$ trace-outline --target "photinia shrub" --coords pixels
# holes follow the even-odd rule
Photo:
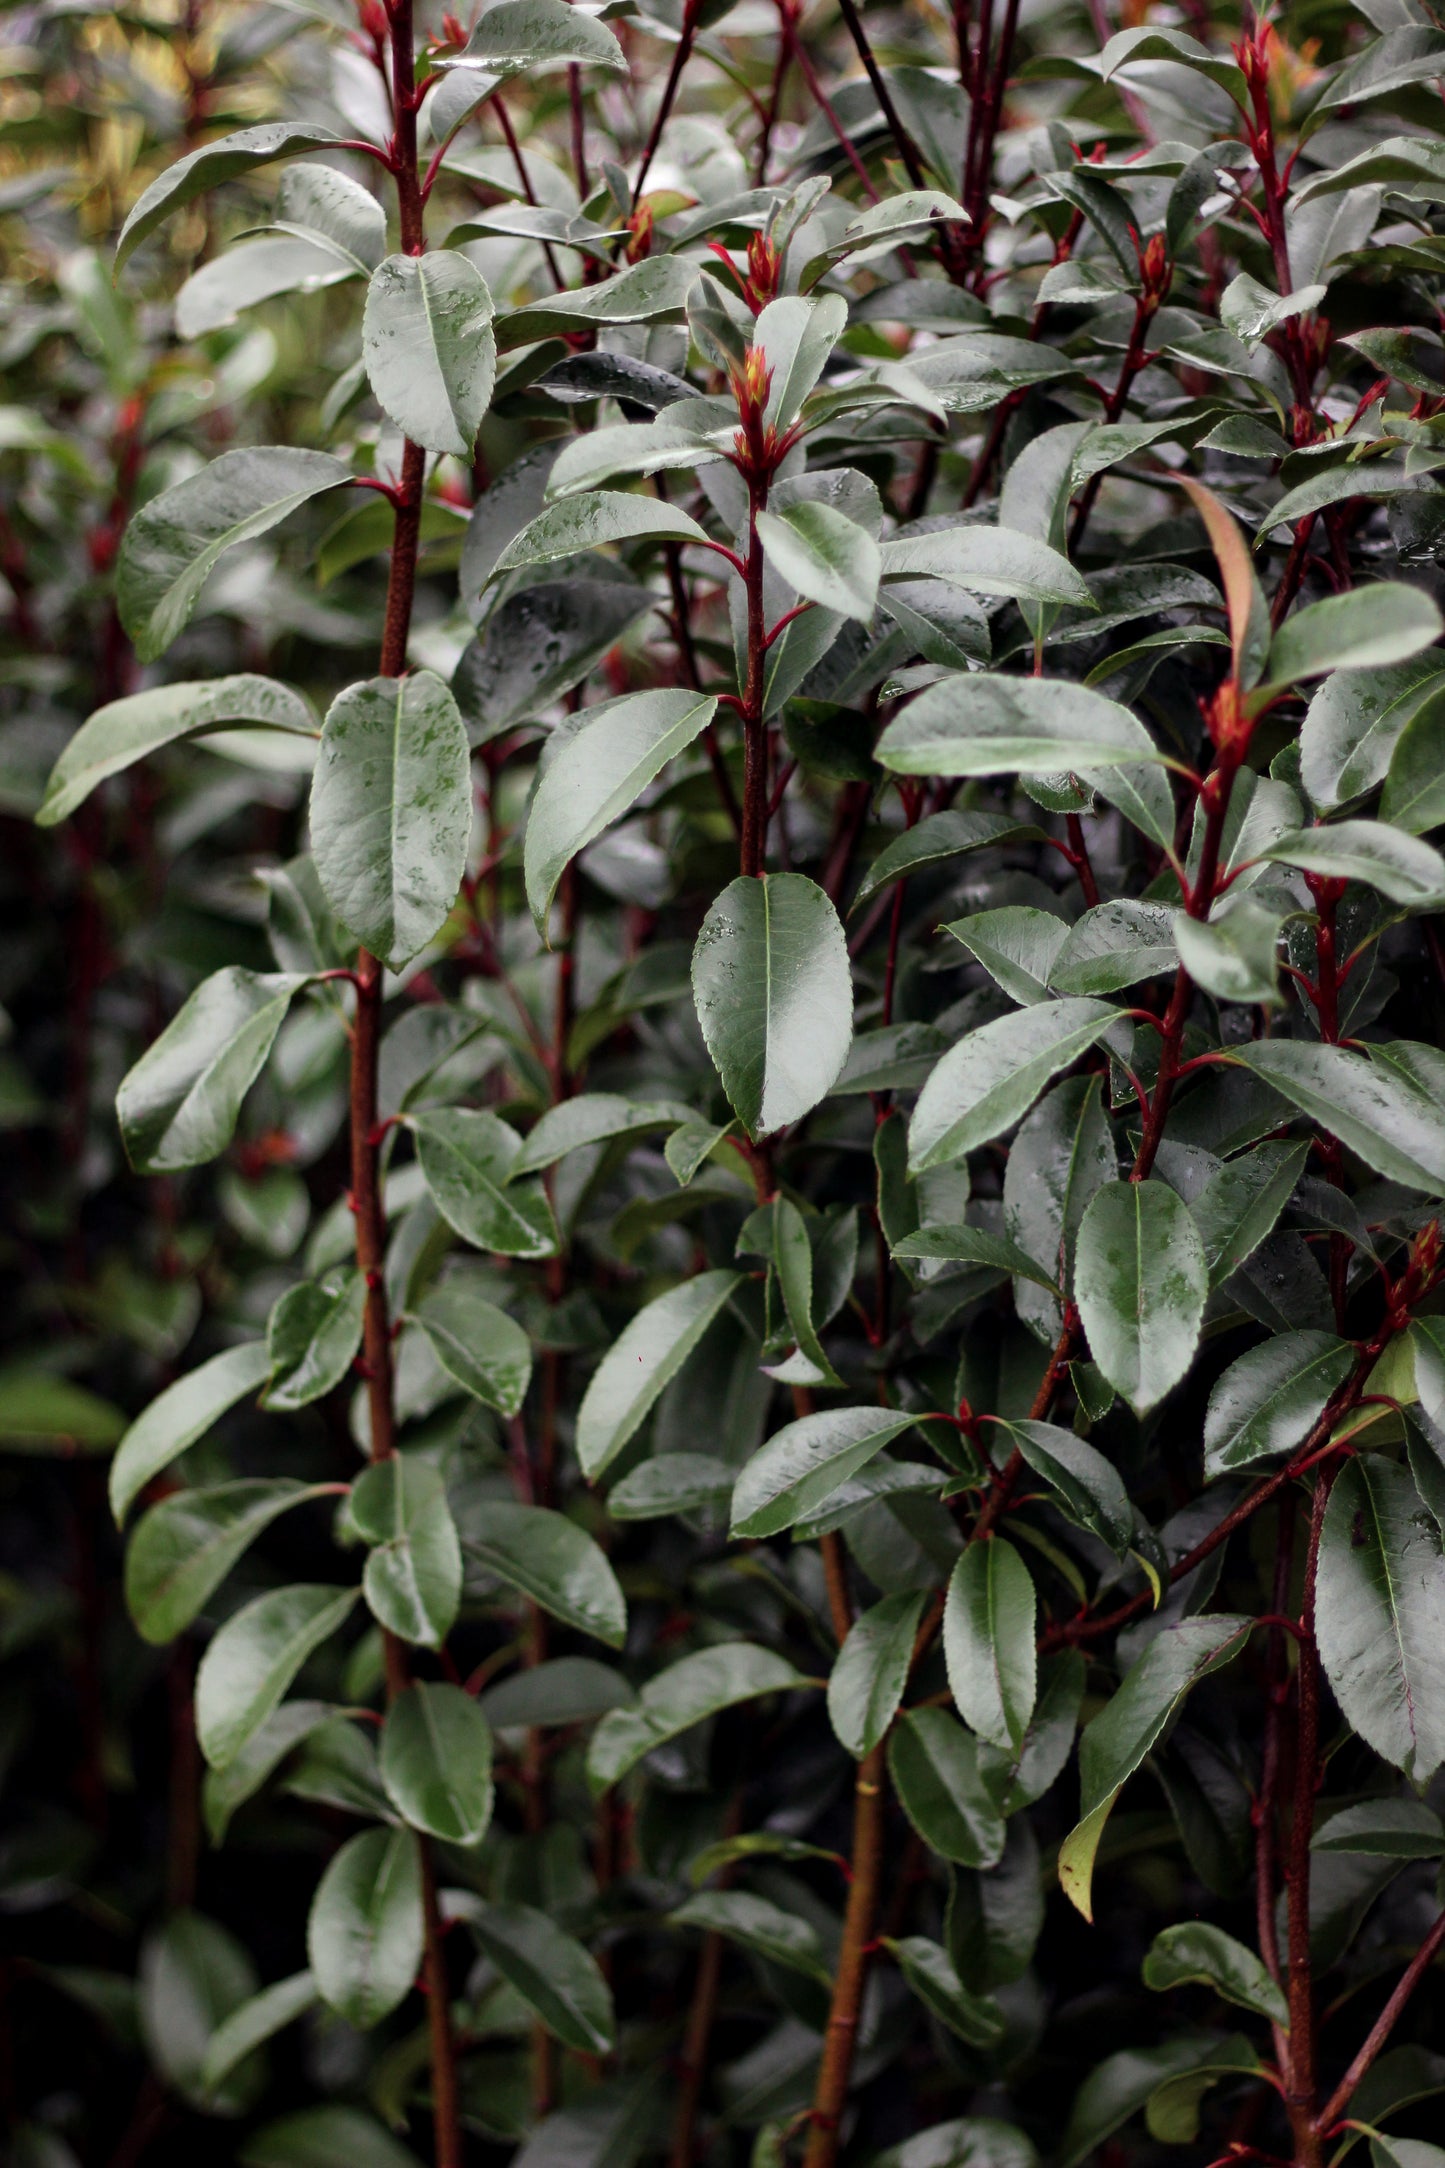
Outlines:
[[[21,8],[45,111],[108,114],[95,71],[154,90],[108,266],[36,181],[15,190],[55,293],[20,316],[1,427],[11,749],[22,864],[72,868],[86,940],[18,964],[12,1125],[45,1129],[61,971],[74,975],[71,1099],[36,1203],[15,1254],[68,1259],[64,1302],[22,1298],[2,1431],[47,1484],[77,1452],[92,1844],[9,1877],[37,2043],[104,2020],[118,2031],[78,2096],[14,2063],[19,2162],[233,2159],[249,2168],[701,2165],[988,2168],[1226,2162],[1440,2168],[1445,1724],[1445,857],[1444,541],[1445,32],[1416,0],[1216,23],[1204,7],[954,9],[498,0],[464,21],[399,0],[250,5],[181,22],[182,97],[150,19]],[[145,1738],[166,1706],[169,1798],[105,1819],[120,1737]],[[106,1545],[83,1455],[106,1452],[132,1637],[104,1680]],[[103,1955],[55,1910],[105,1921]]]

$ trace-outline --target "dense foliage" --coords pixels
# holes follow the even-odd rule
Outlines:
[[[0,115],[0,516],[7,1303],[3,1446],[1,2096],[15,2168],[237,2161],[247,2168],[632,2168],[638,2162],[1017,2168],[1242,2161],[1440,2168],[1445,1853],[1445,858],[1445,661],[1437,563],[1445,542],[1445,35],[1422,0],[1305,5],[1274,23],[1158,3],[800,8],[795,0],[497,0],[465,21],[403,0],[185,0],[183,13],[52,0],[7,10]]]

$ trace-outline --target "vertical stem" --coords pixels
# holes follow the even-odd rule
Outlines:
[[[357,1262],[364,1281],[363,1354],[373,1461],[385,1460],[397,1451],[391,1328],[384,1276],[386,1231],[378,1125],[378,1062],[383,984],[382,961],[363,948],[356,959],[350,1078],[350,1172]],[[434,1863],[428,1838],[418,1834],[421,1872],[436,2168],[461,2168],[462,2154],[455,2057],[442,1924],[437,1903]],[[402,247],[413,255],[424,251],[423,204],[418,170],[412,0],[392,0],[389,10],[394,131],[392,144]],[[402,676],[414,598],[425,452],[408,440],[397,499],[380,660],[381,675]],[[410,1670],[405,1646],[395,1635],[382,1634],[388,1699],[393,1701],[409,1684]]]
[[[1286,2103],[1295,2140],[1297,2168],[1321,2168],[1323,2145],[1314,2122],[1316,2093],[1315,2020],[1310,1941],[1310,1844],[1319,1774],[1319,1716],[1320,1670],[1314,1627],[1318,1554],[1326,1506],[1340,1460],[1322,1465],[1315,1480],[1299,1627],[1295,1785],[1288,1854],[1288,1993],[1290,2032]]]
[[[1281,1970],[1275,1911],[1278,1840],[1278,1794],[1284,1714],[1290,1691],[1288,1636],[1280,1626],[1270,1630],[1268,1645],[1268,1695],[1259,1792],[1254,1805],[1256,1888],[1256,1924],[1261,1957],[1273,1979],[1280,1980]],[[1277,1518],[1272,1610],[1280,1618],[1287,1614],[1293,1566],[1296,1511],[1293,1489],[1282,1491]],[[1287,2066],[1288,2039],[1275,2027],[1275,2053],[1281,2069]]]
[[[745,584],[747,603],[747,672],[743,693],[744,721],[744,796],[739,871],[754,877],[762,874],[766,844],[767,734],[763,713],[766,652],[763,549],[757,526],[757,513],[766,507],[767,481],[754,478],[749,483],[749,534]]]

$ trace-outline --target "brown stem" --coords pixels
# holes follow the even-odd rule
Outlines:
[[[697,27],[697,7],[694,0],[686,0],[679,39],[655,119],[644,149],[632,196],[632,206],[635,210],[674,102],[684,69],[690,55]]]
[[[928,183],[918,151],[901,120],[874,55],[854,0],[839,0],[840,11],[874,91],[877,101],[913,188],[926,189]]]
[[[885,1750],[880,1742],[860,1763],[857,1771],[848,1895],[831,2005],[811,2111],[803,2168],[833,2168],[839,2148],[842,2115],[849,2087],[864,1986],[878,1906],[885,1817]]]
[[[1281,1972],[1275,1911],[1277,1844],[1276,1813],[1284,1712],[1290,1689],[1289,1642],[1282,1626],[1270,1629],[1267,1658],[1269,1701],[1265,1724],[1259,1793],[1254,1806],[1257,1930],[1261,1955],[1272,1977],[1279,1981]],[[1288,1606],[1294,1554],[1295,1494],[1287,1489],[1281,1497],[1277,1526],[1272,1608],[1276,1615],[1283,1616]],[[1276,2054],[1282,2068],[1287,2050],[1281,2038],[1276,2038]]]
[[[1316,2092],[1315,2023],[1309,1911],[1311,1853],[1315,1799],[1319,1781],[1319,1725],[1320,1669],[1314,1634],[1315,1602],[1319,1548],[1328,1497],[1341,1462],[1338,1457],[1319,1471],[1314,1490],[1299,1627],[1294,1798],[1289,1843],[1287,1898],[1289,1948],[1287,1990],[1290,2014],[1286,2102],[1296,2146],[1297,2168],[1318,2168],[1324,2157],[1314,2118]]]
[[[1324,2137],[1330,2136],[1344,2114],[1355,2091],[1379,2054],[1423,1975],[1445,1944],[1445,1912],[1442,1912],[1404,1973],[1339,2085],[1316,2120],[1316,2130]]]

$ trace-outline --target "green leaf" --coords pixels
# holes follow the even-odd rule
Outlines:
[[[255,1341],[224,1350],[164,1390],[126,1430],[111,1465],[109,1481],[110,1506],[118,1524],[122,1523],[134,1501],[152,1480],[201,1437],[238,1401],[257,1389],[270,1370],[265,1342]]]
[[[538,714],[589,676],[607,653],[654,603],[645,589],[625,582],[594,577],[563,580],[540,580],[494,602],[475,640],[464,650],[450,683],[474,747],[491,741]]]
[[[637,1697],[621,1673],[591,1658],[563,1657],[526,1668],[484,1691],[479,1705],[494,1730],[524,1727],[566,1725],[591,1721],[617,1707],[631,1706]]]
[[[1445,1854],[1445,1822],[1422,1801],[1411,1797],[1376,1799],[1331,1814],[1311,1838],[1311,1851],[1351,1853],[1404,1859],[1437,1858]]]
[[[519,1135],[488,1110],[451,1108],[419,1113],[410,1118],[422,1172],[433,1201],[449,1225],[476,1247],[503,1255],[534,1259],[550,1256],[556,1248],[556,1232],[545,1193],[537,1182],[512,1180],[523,1146]]]
[[[524,1904],[468,1903],[464,1915],[482,1948],[500,1974],[534,2012],[548,2032],[577,2053],[591,2055],[611,2054],[616,2036],[611,1992],[603,1973],[588,1950],[540,1910]]]
[[[540,928],[545,922],[556,888],[568,863],[630,807],[670,760],[685,750],[712,723],[718,700],[679,688],[662,688],[620,697],[581,712],[576,729],[560,741],[545,763],[527,819],[524,865],[528,900]]]
[[[409,1828],[387,1830],[369,1829],[350,1839],[331,1860],[317,1888],[308,1919],[307,1954],[317,1988],[327,2004],[357,2030],[368,2030],[390,2014],[407,1997],[421,1964],[424,1936],[421,1863],[417,1838]]]
[[[469,458],[492,392],[496,362],[491,296],[483,277],[468,257],[452,249],[433,249],[421,256],[400,254],[387,257],[372,274],[365,302],[362,349],[367,377],[380,406],[406,437],[433,452]]]
[[[832,294],[816,297],[785,296],[771,302],[758,315],[752,334],[752,343],[763,351],[771,381],[764,421],[781,433],[795,422],[809,393],[817,382],[836,343],[847,325],[847,304],[841,295]]]
[[[589,1481],[595,1481],[638,1430],[664,1388],[678,1372],[741,1283],[740,1274],[710,1270],[671,1289],[639,1310],[594,1372],[577,1414],[576,1449],[580,1468]]]
[[[137,246],[167,218],[201,194],[259,166],[338,142],[333,130],[295,121],[280,121],[247,128],[204,145],[176,161],[150,183],[129,212],[117,240],[115,268],[118,272]]]
[[[116,609],[141,661],[153,661],[169,647],[189,621],[211,571],[227,549],[265,533],[306,502],[351,480],[342,461],[323,453],[287,447],[249,447],[224,453],[209,465],[150,499],[129,521],[122,540],[116,572]]]
[[[833,905],[821,887],[798,873],[736,878],[714,901],[703,921],[693,953],[692,984],[701,1030],[731,1104],[754,1137],[772,1134],[807,1114],[831,1089],[845,1062],[852,1036],[852,984],[845,937]]]
[[[1210,1985],[1222,1999],[1264,2017],[1287,2032],[1290,2016],[1283,1992],[1255,1953],[1219,1928],[1197,1921],[1187,1921],[1161,1931],[1155,1938],[1144,1960],[1142,1975],[1146,1987],[1162,1992],[1184,1984]]]
[[[713,1646],[682,1659],[646,1683],[635,1707],[614,1709],[601,1719],[586,1755],[588,1781],[594,1796],[614,1785],[651,1751],[721,1710],[772,1692],[785,1692],[813,1684],[776,1653],[753,1644],[737,1641]]]
[[[525,1331],[516,1321],[486,1299],[468,1278],[455,1274],[428,1293],[415,1313],[443,1370],[475,1398],[510,1418],[518,1414],[525,1398],[532,1371],[531,1344]]]
[[[627,1609],[622,1590],[603,1550],[585,1530],[559,1511],[497,1499],[487,1491],[462,1491],[456,1504],[464,1554],[569,1626],[620,1649],[627,1634]]]
[[[890,882],[960,853],[1014,841],[1032,840],[1039,832],[1033,823],[1015,820],[1008,814],[969,810],[950,810],[929,815],[888,843],[875,858],[861,882],[851,909],[855,911]]]
[[[1292,865],[1326,877],[1361,881],[1379,890],[1393,901],[1417,909],[1438,908],[1445,899],[1445,859],[1428,844],[1381,821],[1361,819],[1300,830],[1276,839],[1260,856],[1270,861]]]
[[[1404,716],[1403,725],[1394,744],[1380,804],[1380,818],[1414,836],[1445,823],[1445,688],[1438,677],[1430,678],[1424,693]]]
[[[268,1325],[266,1346],[270,1378],[262,1404],[273,1412],[289,1412],[309,1404],[335,1389],[349,1372],[361,1342],[366,1291],[364,1279],[353,1266],[335,1269],[322,1282],[304,1281],[286,1291],[274,1305]]]
[[[223,1769],[207,1768],[203,1779],[202,1802],[208,1836],[217,1848],[223,1843],[232,1815],[263,1787],[284,1761],[311,1734],[334,1723],[340,1713],[334,1705],[317,1700],[299,1700],[283,1703],[257,1728],[241,1751]]]
[[[360,2109],[334,2103],[289,2114],[248,2135],[240,2144],[236,2157],[241,2168],[334,2168],[339,2161],[351,2168],[422,2168],[415,2154],[393,2137],[388,2130]]]
[[[229,2017],[250,2001],[258,1985],[249,1955],[224,1926],[193,1911],[181,1910],[146,1938],[140,1955],[138,2007],[142,2036],[154,2067],[165,2082],[191,2104],[215,2115],[238,2116],[252,2104],[264,2075],[256,2062],[236,2069],[212,2097],[207,2094],[202,2075],[210,2043]]]
[[[443,64],[464,71],[479,69],[498,76],[529,75],[564,65],[601,66],[626,71],[627,60],[614,34],[598,18],[579,14],[561,0],[500,0],[482,16],[462,53]]]
[[[423,670],[401,679],[376,678],[348,687],[333,703],[326,717],[311,795],[310,818],[314,863],[328,903],[357,941],[397,969],[440,933],[455,900],[466,865],[472,812],[468,746],[464,727],[450,690],[432,672]]]
[[[215,1159],[231,1140],[242,1100],[264,1065],[294,996],[306,980],[300,974],[263,974],[230,965],[212,974],[193,992],[167,1028],[122,1080],[115,1103],[128,1158],[139,1173],[168,1173]]]
[[[950,922],[942,929],[960,942],[1012,1000],[1027,1007],[1046,1000],[1051,970],[1070,936],[1067,924],[1049,911],[1030,906],[1008,905]]]
[[[1445,1757],[1445,1677],[1438,1658],[1445,1632],[1445,1567],[1438,1528],[1423,1512],[1409,1471],[1374,1454],[1346,1461],[1330,1493],[1318,1555],[1317,1636],[1321,1660],[1345,1719],[1367,1744],[1419,1786],[1426,1784]]]
[[[1188,1619],[1160,1631],[1129,1671],[1117,1692],[1085,1728],[1080,1743],[1081,1817],[1059,1854],[1059,1880],[1066,1894],[1087,1920],[1093,1918],[1091,1894],[1094,1863],[1105,1821],[1123,1785],[1145,1759],[1194,1685],[1235,1655],[1252,1627],[1249,1619],[1225,1614]]]
[[[327,1486],[310,1486],[290,1478],[244,1479],[195,1490],[180,1490],[151,1508],[138,1525],[127,1547],[125,1573],[126,1601],[135,1624],[143,1639],[160,1645],[184,1631],[248,1547],[281,1514],[304,1501],[325,1494]]]
[[[1373,1049],[1369,1056],[1338,1047],[1272,1039],[1241,1048],[1234,1057],[1383,1176],[1434,1195],[1445,1193],[1445,1119],[1438,1094],[1432,1095],[1396,1057],[1401,1045],[1413,1055],[1411,1042]]]
[[[515,1168],[516,1174],[539,1172],[574,1151],[624,1135],[643,1135],[664,1128],[672,1130],[693,1120],[691,1111],[678,1101],[658,1099],[633,1099],[619,1093],[582,1093],[546,1109],[529,1133]]]
[[[635,540],[705,542],[705,531],[687,514],[654,498],[600,490],[550,505],[506,545],[490,569],[485,585],[511,571],[566,558],[610,544]]]
[[[345,1622],[355,1603],[358,1591],[317,1584],[298,1584],[263,1593],[227,1619],[209,1644],[198,1668],[195,1698],[196,1728],[203,1754],[212,1768],[224,1770],[277,1708],[301,1665]]]
[[[961,1718],[973,1733],[998,1747],[1018,1749],[1025,1738],[1034,1709],[1037,1689],[1036,1620],[1037,1605],[1033,1579],[1018,1552],[1006,1539],[997,1536],[968,1545],[954,1566],[948,1589],[943,1621],[943,1642],[950,1688]]]
[[[1102,995],[1176,969],[1175,917],[1166,906],[1137,899],[1121,898],[1087,909],[1069,930],[1048,974],[1048,986],[1055,992],[1076,995]]]
[[[699,273],[697,261],[669,253],[653,257],[596,284],[558,292],[499,317],[496,329],[498,350],[504,352],[548,338],[569,338],[594,326],[680,320]]]
[[[458,1686],[442,1682],[422,1682],[407,1687],[389,1706],[381,1737],[379,1770],[389,1798],[409,1826],[447,1843],[470,1847],[480,1842],[490,1822],[493,1800],[491,1731],[475,1701]]]
[[[1009,1151],[1003,1186],[1004,1225],[1011,1239],[1043,1268],[1052,1287],[1070,1286],[1078,1226],[1094,1193],[1118,1174],[1117,1156],[1109,1123],[1103,1109],[1100,1078],[1075,1078],[1064,1081],[1045,1096],[1022,1124]],[[1025,1323],[1052,1346],[1058,1335],[1062,1313],[1058,1296],[1035,1295],[1031,1282],[1015,1279],[1014,1303]]]
[[[991,1022],[968,1034],[939,1061],[922,1090],[909,1127],[909,1172],[915,1174],[959,1160],[1019,1122],[1051,1078],[1074,1063],[1116,1020],[1118,1011],[1098,1000],[1066,999],[1037,1005]]]
[[[831,1977],[817,1929],[808,1921],[765,1898],[741,1891],[708,1889],[688,1899],[670,1914],[670,1924],[722,1935],[765,1960],[829,1986]]]
[[[1162,1181],[1109,1183],[1094,1196],[1080,1226],[1076,1257],[1076,1296],[1093,1359],[1116,1389],[1139,1414],[1155,1406],[1189,1370],[1197,1344],[1208,1292],[1208,1270],[1200,1234],[1183,1200]]]
[[[1010,1239],[965,1223],[959,1224],[929,1225],[891,1245],[895,1257],[902,1260],[922,1260],[971,1263],[1002,1271],[1054,1291],[1057,1283]]]
[[[612,1487],[607,1498],[608,1514],[615,1521],[635,1521],[697,1515],[709,1520],[726,1519],[736,1473],[731,1464],[709,1455],[669,1451],[643,1461]]]
[[[878,544],[866,530],[833,506],[818,502],[800,502],[779,513],[759,512],[756,523],[766,557],[775,572],[803,599],[869,624],[877,604],[881,561]]]
[[[103,781],[169,744],[239,724],[255,725],[302,737],[318,735],[315,717],[306,700],[289,688],[263,676],[243,674],[211,681],[183,682],[149,689],[111,702],[93,712],[71,738],[51,772],[35,823],[48,828],[69,817]]]
[[[231,326],[244,311],[283,294],[317,292],[365,273],[365,267],[317,237],[297,232],[281,232],[242,242],[203,264],[188,278],[175,298],[175,325],[180,338],[194,341]]]
[[[735,1536],[759,1537],[777,1534],[809,1516],[886,1445],[912,1425],[914,1416],[866,1406],[832,1409],[804,1416],[782,1428],[746,1463],[734,1487],[730,1532]]]
[[[903,1712],[891,1732],[888,1759],[893,1785],[911,1824],[932,1852],[969,1868],[993,1867],[1003,1855],[1005,1827],[980,1774],[978,1743],[946,1710],[924,1707]]]
[[[1271,1454],[1286,1452],[1303,1443],[1333,1395],[1349,1376],[1357,1359],[1353,1345],[1323,1331],[1285,1332],[1244,1353],[1221,1374],[1210,1395],[1204,1430],[1205,1472],[1207,1480]]]
[[[1344,670],[1330,677],[1311,698],[1300,734],[1300,774],[1314,806],[1327,811],[1362,796],[1384,780],[1405,729],[1423,711],[1444,715],[1441,668],[1436,657],[1428,651],[1409,660],[1380,670]],[[1417,832],[1433,823],[1405,821],[1398,823]],[[1424,742],[1439,728],[1427,724]]]
[[[841,1384],[820,1343],[814,1321],[815,1254],[807,1223],[790,1199],[779,1195],[755,1217],[767,1228],[758,1241],[758,1253],[770,1255],[789,1329],[796,1346],[796,1356],[789,1359],[787,1375],[791,1378],[799,1361],[812,1371],[808,1383]]]
[[[1227,899],[1207,922],[1194,919],[1182,911],[1175,914],[1175,936],[1180,961],[1197,986],[1217,1000],[1273,1006],[1279,1003],[1277,949],[1284,927],[1283,915],[1244,892]]]
[[[1285,686],[1338,669],[1374,668],[1402,662],[1433,644],[1445,629],[1445,622],[1433,600],[1421,590],[1401,583],[1379,582],[1362,586],[1297,610],[1280,625],[1271,644],[1266,674],[1271,687]]]
[[[1080,2168],[1095,2157],[1096,2150],[1173,2078],[1186,2078],[1215,2062],[1223,2046],[1217,2034],[1186,2033],[1149,2048],[1128,2048],[1110,2055],[1091,2072],[1076,2096],[1063,2141],[1060,2168]]]
[[[381,1625],[409,1643],[440,1647],[456,1617],[461,1592],[462,1562],[457,1530],[448,1505],[443,1477],[434,1466],[410,1453],[395,1453],[363,1471],[351,1489],[350,1520],[371,1547],[365,1566],[363,1585],[367,1604]]]
[[[1033,537],[1004,528],[969,525],[887,540],[880,546],[883,580],[935,578],[981,594],[1040,604],[1093,608],[1093,598],[1087,585],[1062,554]],[[1005,683],[1014,688],[1027,681],[990,679],[983,682],[993,686]],[[1071,686],[1068,691],[1079,697],[1079,687]]]
[[[34,1370],[13,1364],[0,1369],[0,1443],[15,1452],[66,1456],[82,1451],[108,1452],[125,1430],[125,1415],[114,1405],[68,1379],[46,1370]]]
[[[886,768],[903,774],[972,777],[1035,771],[1083,773],[1164,759],[1144,727],[1124,708],[1087,688],[1061,680],[974,675],[944,678],[918,695],[882,733],[875,753]]]
[[[1217,1288],[1245,1261],[1272,1230],[1303,1172],[1310,1148],[1307,1141],[1279,1143],[1263,1142],[1235,1161],[1228,1162],[1209,1178],[1190,1206],[1200,1232],[1209,1269],[1211,1291]]]
[[[1307,314],[1324,298],[1327,288],[1320,284],[1307,285],[1285,296],[1277,295],[1254,279],[1249,273],[1241,272],[1229,283],[1219,299],[1219,320],[1225,329],[1251,349],[1292,317]]]
[[[910,1989],[944,2026],[975,2048],[986,2049],[998,2045],[1006,2029],[1003,2014],[991,1997],[979,1997],[965,1989],[949,1956],[940,1945],[921,1935],[896,1939],[884,1937],[884,1945],[897,1962]]]
[[[1058,1425],[1030,1420],[1003,1425],[1010,1444],[1019,1450],[1028,1466],[1055,1490],[1068,1513],[1122,1558],[1134,1541],[1134,1515],[1128,1494],[1113,1464],[1094,1447]]]
[[[213,2097],[256,2049],[314,2006],[320,1996],[311,1972],[306,1970],[273,1984],[244,2002],[226,2016],[211,2035],[203,2057],[199,2074],[200,2090]]]
[[[908,1591],[886,1597],[856,1617],[834,1662],[827,1689],[828,1716],[835,1736],[853,1758],[862,1760],[887,1733],[906,1689],[924,1597],[921,1591]]]

